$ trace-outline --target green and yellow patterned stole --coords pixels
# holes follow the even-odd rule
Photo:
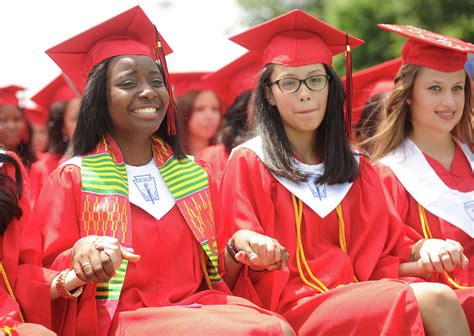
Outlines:
[[[124,247],[132,247],[132,225],[130,205],[128,197],[128,179],[124,160],[119,148],[111,136],[107,135],[97,146],[95,152],[81,158],[81,176],[82,180],[81,199],[82,208],[80,222],[81,236],[95,235],[102,236],[109,236],[117,238]],[[168,144],[159,138],[153,138],[153,153],[155,162],[180,211],[201,247],[201,263],[205,281],[209,289],[214,284],[221,288],[222,280],[218,271],[218,254],[212,205],[206,172],[192,160],[188,158],[178,160],[174,156],[172,151]],[[107,335],[112,320],[119,301],[121,291],[125,278],[128,262],[124,260],[113,278],[106,283],[97,284],[96,296],[99,325],[99,335]]]

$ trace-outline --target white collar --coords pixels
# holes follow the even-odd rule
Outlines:
[[[432,168],[421,151],[412,140],[406,139],[396,150],[383,158],[380,162],[390,168],[404,187],[417,202],[432,213],[467,233],[470,237],[474,238],[474,191],[464,193],[457,190],[450,189],[441,179]],[[461,147],[474,172],[474,158],[470,150],[466,145],[462,144]]]
[[[273,175],[285,188],[299,198],[304,203],[322,218],[326,217],[329,213],[333,211],[344,198],[352,186],[352,182],[332,185],[325,184],[321,185],[315,185],[314,180],[324,172],[324,164],[313,165],[309,165],[301,163],[297,163],[299,170],[312,175],[307,182],[294,182],[288,179]],[[265,164],[262,140],[260,136],[257,136],[236,147],[233,151],[241,148],[245,148],[249,149],[257,155],[261,161]],[[356,159],[359,163],[359,158],[357,155]]]

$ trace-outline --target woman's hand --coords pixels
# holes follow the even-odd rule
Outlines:
[[[231,239],[231,242],[236,251],[235,259],[241,263],[248,265],[251,270],[257,271],[268,270],[287,269],[288,261],[288,254],[285,248],[277,240],[261,234],[248,230],[240,230],[235,233]]]
[[[93,281],[97,283],[106,282],[115,274],[115,270],[119,267],[123,259],[125,259],[131,262],[135,262],[140,260],[140,256],[133,253],[133,249],[129,248],[123,247],[116,238],[105,236],[87,236],[78,240],[75,245],[72,252],[72,265],[77,276],[81,280],[85,282]]]
[[[440,272],[445,272],[443,271],[451,272],[457,267],[465,268],[468,264],[468,258],[464,255],[462,246],[459,242],[449,239],[445,240],[437,239],[427,239],[422,244],[419,251],[419,255],[418,264],[425,269],[427,273]]]

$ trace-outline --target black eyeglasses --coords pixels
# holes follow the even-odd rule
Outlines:
[[[279,88],[282,93],[288,94],[293,93],[298,91],[302,83],[304,83],[308,89],[312,91],[316,91],[323,90],[326,86],[330,78],[330,75],[315,75],[302,80],[295,78],[284,78],[273,81],[269,83],[270,86],[276,84]]]

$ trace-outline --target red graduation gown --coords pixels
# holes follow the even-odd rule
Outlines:
[[[399,274],[400,255],[408,256],[408,242],[404,241],[403,226],[389,208],[383,194],[383,189],[377,174],[365,158],[361,157],[360,174],[341,203],[343,213],[348,254],[344,253],[339,246],[338,219],[335,209],[323,219],[303,203],[302,241],[310,270],[331,290],[321,295],[303,283],[299,275],[295,258],[296,240],[295,217],[290,193],[270,172],[259,158],[250,149],[242,148],[232,154],[223,177],[222,190],[223,204],[228,212],[227,223],[234,223],[233,230],[248,229],[265,234],[278,240],[289,252],[289,271],[264,272],[258,281],[253,284],[243,271],[233,293],[249,298],[257,304],[283,315],[299,334],[324,335],[360,334],[369,335],[391,334],[402,335],[424,335],[420,313],[413,292],[404,280],[391,280],[369,281],[387,278],[397,278]],[[354,281],[354,275],[363,282],[347,285]]]
[[[393,199],[395,206],[403,221],[409,226],[408,235],[415,241],[423,238],[423,234],[418,209],[418,203],[407,191],[388,166],[379,165],[377,168],[382,178],[384,185]],[[456,280],[462,285],[474,286],[474,240],[463,231],[446,221],[434,215],[427,209],[425,209],[427,218],[433,238],[446,239],[452,239],[459,242],[463,245],[465,254],[470,260],[468,271],[456,270],[455,275]],[[452,168],[450,172],[438,162],[430,157],[425,156],[430,165],[436,173],[449,188],[464,192],[474,191],[474,175],[470,165],[461,149],[457,147],[452,164]],[[438,279],[447,284],[444,278]]]
[[[38,198],[41,188],[44,182],[53,170],[57,168],[60,162],[61,158],[58,154],[48,153],[43,153],[39,159],[35,162],[32,165],[29,173],[34,199]]]
[[[216,181],[217,185],[220,185],[223,173],[226,166],[229,155],[226,151],[224,144],[221,143],[219,144],[207,147],[201,151],[196,155],[196,159],[202,160],[208,163],[211,168],[214,177]]]
[[[423,238],[423,231],[421,225],[418,209],[418,204],[415,199],[411,196],[389,167],[379,164],[377,168],[386,189],[390,195],[397,211],[400,215],[402,219],[407,225],[407,235],[415,241]],[[474,240],[467,234],[455,226],[431,213],[428,209],[425,209],[427,220],[429,224],[431,232],[434,238],[455,240],[461,243],[464,249],[464,253],[470,260],[467,270],[456,269],[453,273],[453,279],[459,284],[465,286],[474,286]],[[452,163],[451,171],[449,171],[438,162],[429,156],[425,156],[428,162],[435,172],[448,187],[463,192],[468,192],[474,190],[474,175],[470,165],[463,152],[459,146],[457,146]],[[474,289],[455,290],[456,291],[468,319],[471,329],[474,330]],[[451,286],[444,275],[435,274],[427,280],[444,283]]]
[[[31,213],[32,200],[31,189],[28,178],[27,173],[16,154],[7,151],[8,155],[15,159],[20,166],[22,175],[22,195],[19,204],[23,211],[23,215],[19,220],[13,219],[9,224],[4,234],[0,236],[0,259],[2,262],[10,284],[13,289],[17,281],[18,266],[20,255],[20,243],[24,227]],[[28,323],[20,323],[19,311],[20,309],[18,304],[9,294],[3,279],[4,278],[0,278],[0,331],[3,325],[17,325],[17,332],[21,335],[54,335],[54,333],[41,326]],[[0,169],[0,173],[6,175],[15,180],[15,171],[14,166],[8,163],[4,163]],[[30,291],[30,295],[34,294]]]
[[[157,334],[234,334],[238,333],[271,334],[281,334],[281,319],[247,301],[216,290],[203,290],[199,246],[176,205],[158,221],[139,207],[131,204],[133,249],[142,257],[139,262],[129,264],[119,303],[108,335]],[[80,208],[81,182],[80,167],[66,164],[53,172],[46,181],[35,206],[30,233],[41,231],[42,241],[41,261],[44,266],[59,271],[70,266],[70,249],[80,237],[78,219]],[[30,316],[51,325],[60,335],[97,335],[97,316],[94,284],[88,284],[78,300],[55,300],[50,310],[50,302],[21,296],[26,301],[35,301],[37,307],[26,312]],[[50,278],[46,277],[38,281],[34,290],[40,292],[49,291]],[[213,201],[218,201],[215,187],[211,179],[210,184]],[[227,238],[227,231],[221,227],[217,238]],[[218,203],[214,203],[216,218],[220,218]]]

